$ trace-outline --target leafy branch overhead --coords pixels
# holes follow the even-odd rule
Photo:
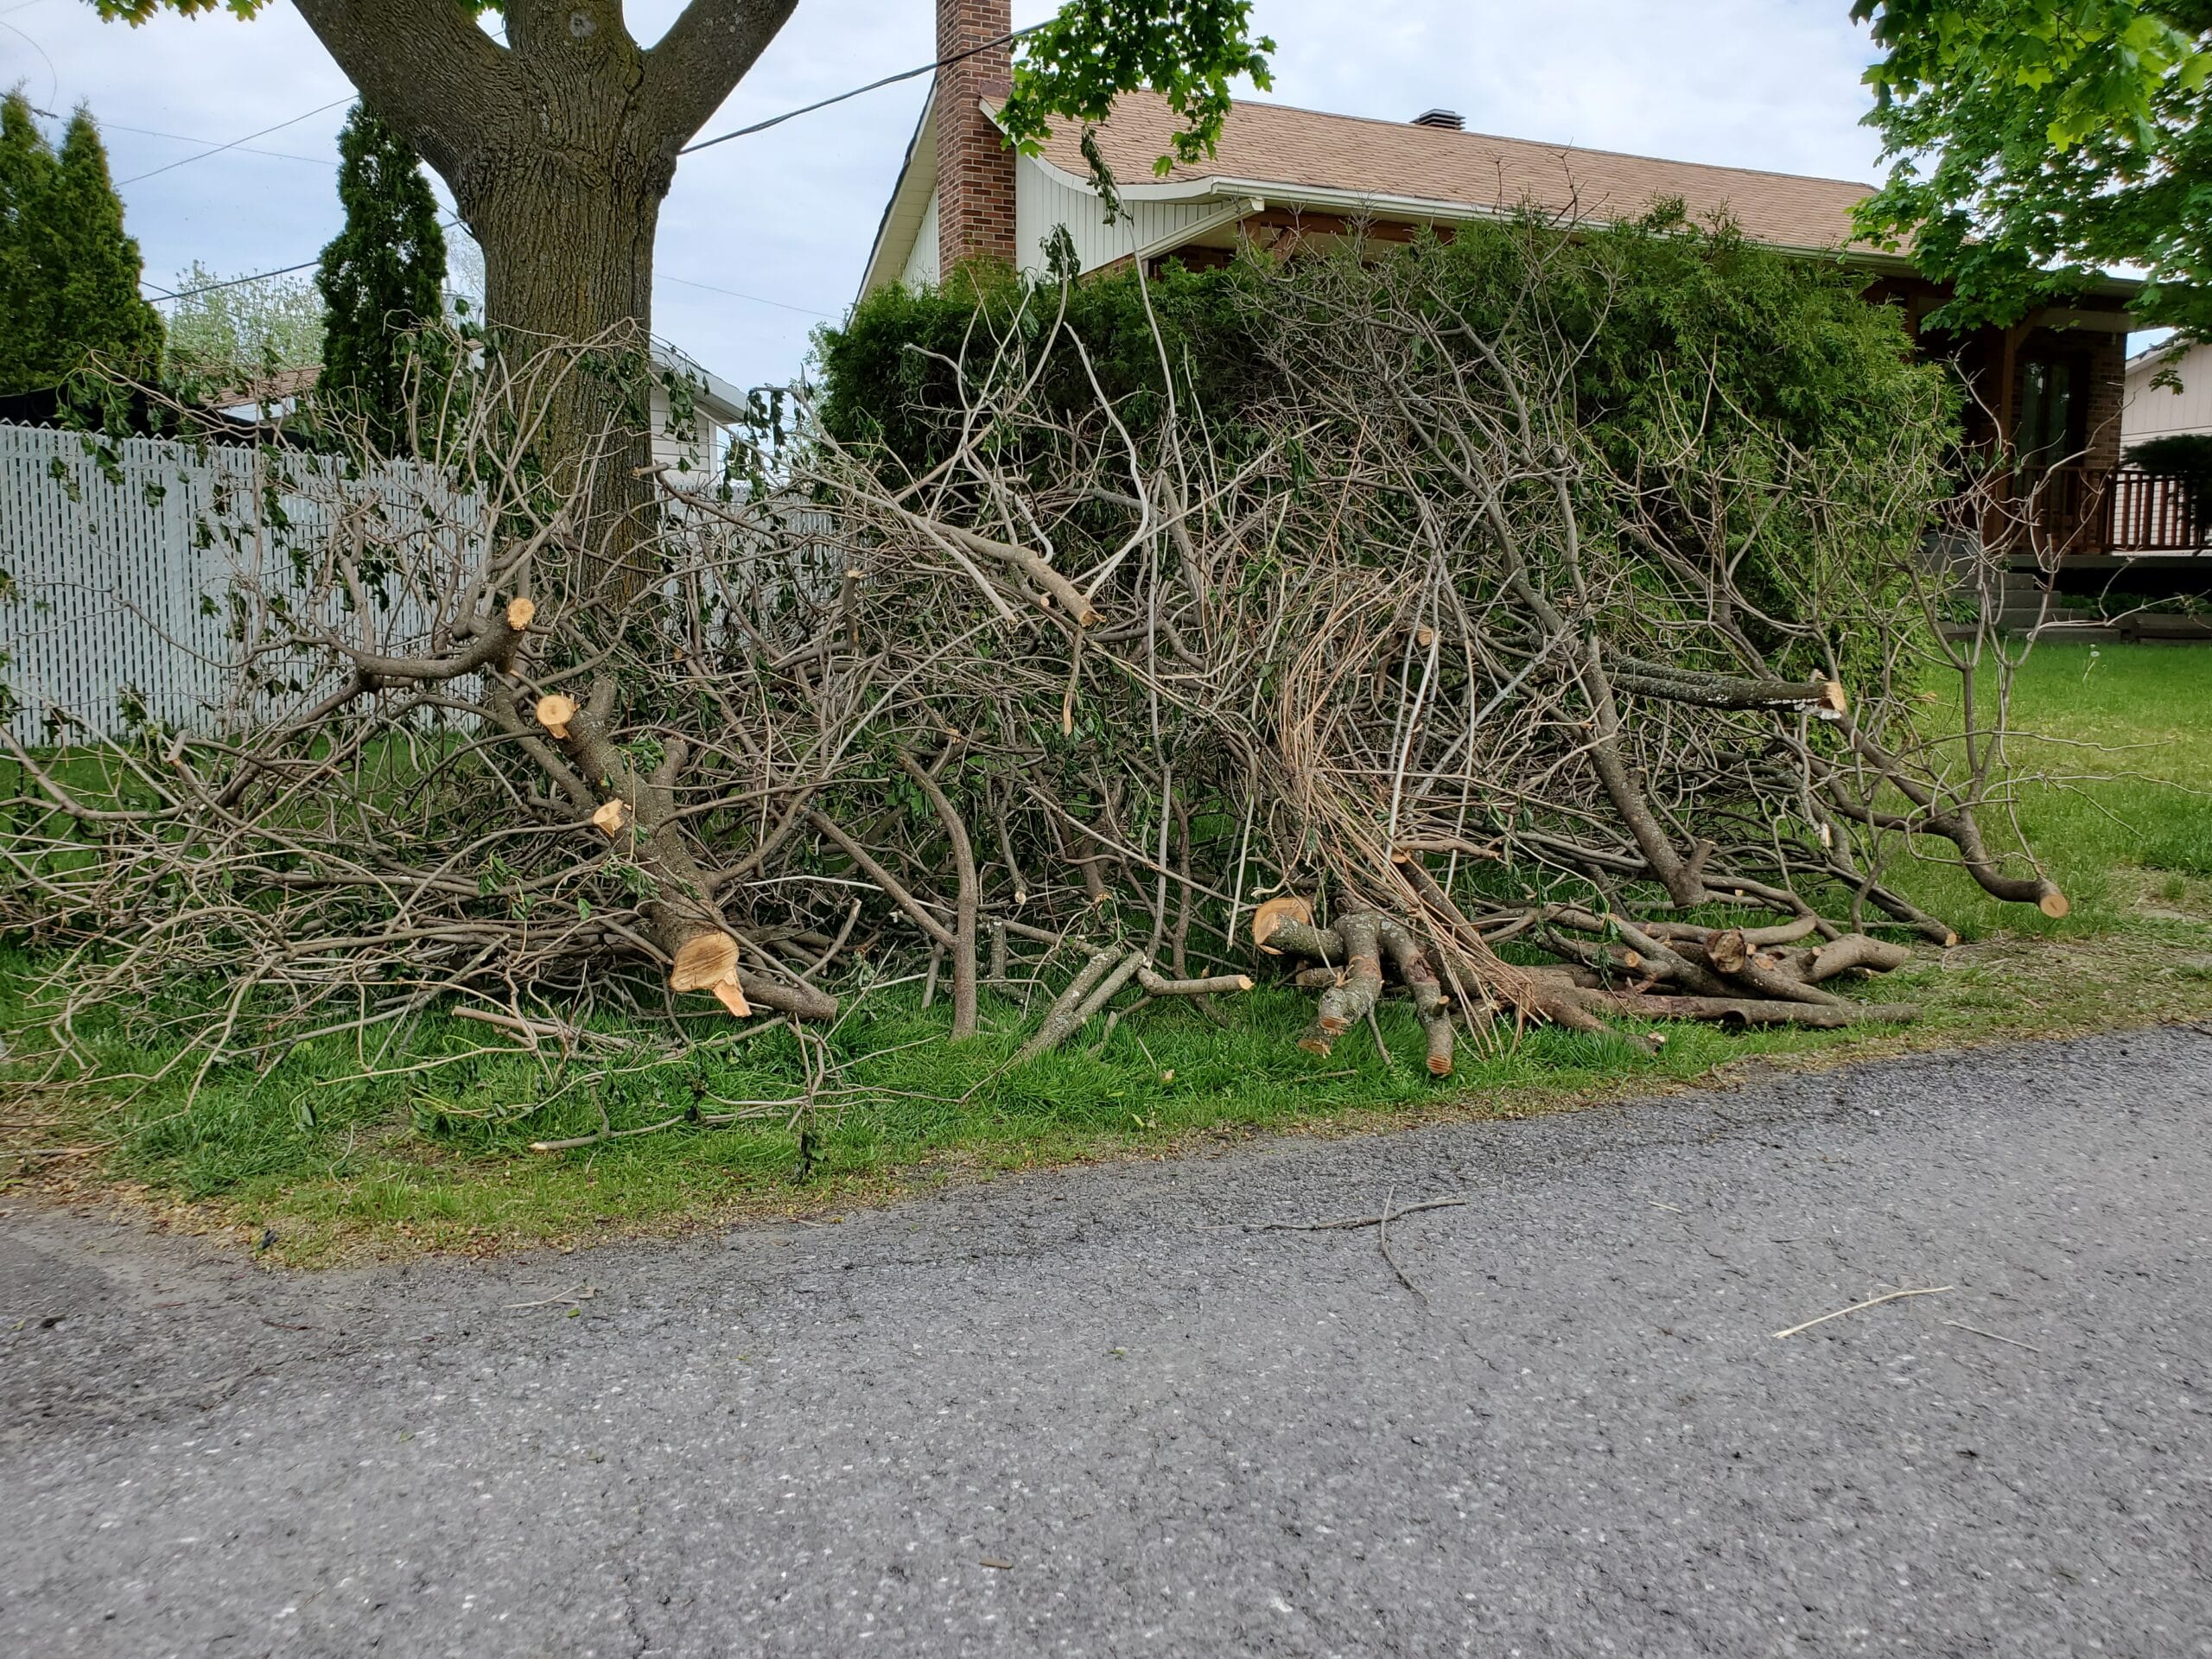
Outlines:
[[[1000,125],[1025,154],[1038,154],[1056,115],[1093,124],[1107,120],[1116,93],[1145,86],[1161,94],[1185,124],[1173,136],[1173,155],[1158,157],[1154,170],[1164,177],[1176,162],[1192,163],[1213,150],[1230,106],[1230,82],[1243,75],[1263,92],[1272,86],[1268,57],[1276,48],[1272,38],[1250,38],[1249,0],[1069,0],[1058,15],[1027,37],[1023,55],[1014,66],[1012,92],[1000,114]]]
[[[2202,334],[2212,325],[2212,146],[2203,130],[2212,57],[2212,7],[2201,0],[1855,0],[1853,18],[1868,23],[1884,57],[1866,73],[1877,105],[1866,119],[1881,131],[1892,170],[1884,188],[1859,206],[1859,232],[1884,247],[1910,246],[1925,274],[1955,283],[1956,297],[1935,321],[1958,327],[2012,323],[2034,305],[2077,291],[2104,269],[2137,266],[2150,280],[2135,309],[2142,319]]]

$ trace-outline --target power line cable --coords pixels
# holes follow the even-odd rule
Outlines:
[[[118,188],[142,181],[220,153],[238,149],[252,140],[295,124],[312,117],[353,102],[359,94],[350,92],[345,97],[247,135],[116,182]]]
[[[117,131],[172,141],[209,145],[216,142],[199,136],[177,134],[156,130],[144,129],[102,119],[98,123],[103,131]],[[263,149],[239,143],[223,147],[228,149],[257,156],[307,162],[334,168],[340,163],[329,157],[308,156]]]
[[[657,279],[737,298],[753,302],[832,321],[836,320],[834,315],[807,308],[777,301],[689,279],[657,273]]]
[[[929,74],[1020,40],[1048,26],[1042,23],[1007,34],[963,51],[692,144],[677,152],[685,155],[772,128],[788,121],[884,87]],[[320,264],[319,259],[175,292],[154,290],[156,299],[181,299],[309,269]],[[231,149],[352,99],[350,96],[200,154],[121,181],[127,184],[225,149]],[[766,305],[826,318],[830,314],[671,276],[664,280]]]
[[[174,141],[213,146],[207,153],[215,153],[215,149],[240,150],[250,154],[334,167],[340,164],[327,157],[306,156],[255,148],[238,140],[226,144],[197,135],[181,135],[158,130],[144,129],[96,117],[96,123],[101,131],[118,131]],[[52,121],[64,118],[55,112],[37,105],[29,105],[32,113]],[[184,160],[200,159],[196,156]]]
[[[43,60],[49,73],[49,97],[58,97],[59,77],[54,64],[40,42],[16,25],[0,21],[0,28],[3,28],[24,40]],[[22,10],[18,7],[12,10]]]
[[[906,71],[900,72],[833,96],[679,149],[678,156],[690,154],[745,136],[759,133],[804,114],[814,112],[870,92],[928,74],[1009,44],[1050,26],[1043,22],[995,38],[974,48]]]
[[[158,301],[174,301],[193,297],[207,293],[252,283],[279,276],[293,274],[318,266],[321,262],[319,257],[296,265],[206,284],[173,292],[156,289],[150,289],[150,296]]]
[[[291,266],[200,285],[173,292],[156,289],[152,290],[152,297],[157,300],[175,301],[259,282],[271,277],[296,273],[320,266],[321,257]],[[457,215],[442,221],[440,230],[452,230],[461,225]]]

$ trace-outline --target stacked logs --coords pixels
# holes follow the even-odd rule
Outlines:
[[[1427,1036],[1427,1068],[1433,1077],[1449,1077],[1454,1066],[1454,1036],[1446,995],[1425,949],[1402,921],[1373,911],[1357,911],[1326,926],[1314,925],[1311,907],[1301,899],[1285,897],[1263,905],[1254,913],[1253,940],[1262,951],[1309,959],[1315,966],[1299,974],[1298,983],[1321,988],[1315,1020],[1298,1040],[1300,1049],[1325,1058],[1341,1036],[1363,1020],[1371,1020],[1385,988],[1385,967],[1410,999]]]
[[[1525,968],[1550,999],[1592,1016],[1834,1029],[1853,1024],[1907,1022],[1920,1017],[1916,1003],[1860,1001],[1840,995],[1830,986],[1891,972],[1912,958],[1908,946],[1840,927],[1812,914],[1769,927],[1709,926],[1679,921],[1602,917],[1572,906],[1524,912],[1516,930],[1564,961]],[[1373,1020],[1377,1004],[1392,990],[1402,990],[1425,1031],[1430,1074],[1446,1077],[1453,1069],[1452,1002],[1414,927],[1390,915],[1363,909],[1318,925],[1306,899],[1288,895],[1268,900],[1254,913],[1252,941],[1265,954],[1302,961],[1291,982],[1319,994],[1314,1020],[1298,1040],[1302,1050],[1323,1057],[1358,1022]]]
[[[1909,947],[1857,932],[1847,932],[1812,914],[1768,928],[1710,927],[1669,920],[1602,918],[1570,906],[1539,912],[1535,931],[1544,947],[1567,963],[1532,970],[1555,982],[1558,995],[1588,1010],[1652,1019],[1713,1020],[1738,1025],[1795,1025],[1829,1029],[1866,1021],[1905,1021],[1918,1018],[1920,1009],[1910,1003],[1866,1003],[1839,996],[1827,983],[1890,972],[1910,958]]]

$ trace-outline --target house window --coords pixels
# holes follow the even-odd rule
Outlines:
[[[2015,448],[2021,470],[2039,473],[2077,457],[2084,446],[2084,378],[2079,363],[2069,358],[2031,358],[2022,363],[2018,416],[2015,429]]]

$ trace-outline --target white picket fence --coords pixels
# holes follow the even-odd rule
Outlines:
[[[15,696],[11,730],[28,746],[58,741],[57,711],[103,735],[121,733],[137,717],[202,735],[223,730],[240,716],[242,646],[233,625],[233,595],[281,587],[295,556],[312,558],[329,531],[332,513],[362,507],[433,531],[462,556],[474,536],[476,505],[427,467],[397,463],[346,482],[335,461],[236,445],[197,446],[152,438],[100,439],[50,429],[0,423],[0,677]]]

